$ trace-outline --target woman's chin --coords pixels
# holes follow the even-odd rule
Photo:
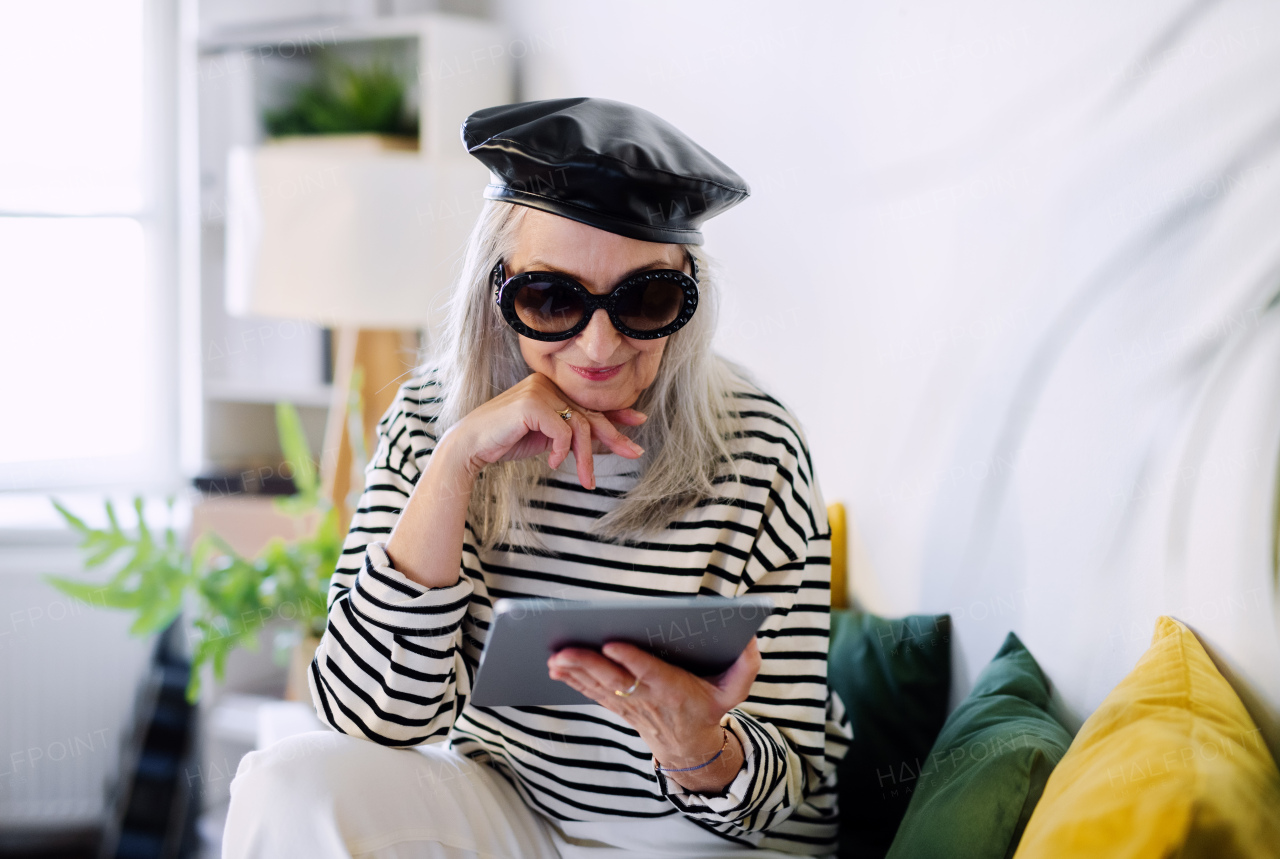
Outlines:
[[[597,395],[579,393],[575,394],[569,394],[570,398],[583,407],[598,412],[606,412],[624,409],[633,405],[638,398],[634,395],[618,396],[610,396],[602,394]]]
[[[630,386],[625,386],[613,384],[614,379],[607,382],[589,382],[575,379],[572,384],[560,385],[561,389],[572,401],[585,408],[595,411],[605,412],[627,408],[633,405],[638,398],[638,393],[632,390]]]

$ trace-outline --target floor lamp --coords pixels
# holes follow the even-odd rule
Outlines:
[[[488,172],[468,157],[436,162],[410,151],[371,151],[367,141],[237,148],[231,152],[228,173],[227,238],[227,303],[230,313],[301,319],[334,329],[333,392],[320,468],[327,495],[340,510],[344,524],[349,521],[351,498],[362,486],[361,476],[352,474],[352,445],[348,434],[347,397],[354,371],[361,369],[361,426],[366,444],[396,392],[400,380],[417,360],[418,331],[428,331],[437,323],[478,208]]]

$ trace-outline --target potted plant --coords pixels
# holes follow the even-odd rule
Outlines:
[[[308,145],[337,143],[345,147],[362,144],[377,149],[417,149],[418,121],[405,110],[405,84],[387,63],[376,61],[361,69],[332,59],[320,62],[316,81],[295,90],[291,102],[281,108],[264,112],[264,124],[271,142]]]
[[[305,671],[325,626],[328,584],[340,553],[343,539],[336,509],[321,495],[316,468],[296,410],[289,404],[277,404],[277,420],[280,443],[292,473],[296,494],[276,500],[276,507],[296,520],[301,537],[293,540],[276,537],[252,559],[241,556],[216,534],[201,535],[186,548],[171,524],[158,534],[146,523],[142,498],[134,498],[136,528],[123,527],[111,502],[106,502],[107,527],[95,529],[55,501],[58,512],[79,536],[87,570],[115,567],[107,581],[95,583],[51,576],[46,579],[65,594],[95,606],[126,610],[136,614],[130,632],[145,637],[162,631],[186,611],[192,625],[191,674],[186,696],[193,702],[199,697],[202,666],[211,665],[215,678],[222,679],[228,655],[237,647],[257,648],[259,633],[270,619],[287,621],[290,630],[276,643],[293,643],[288,697],[306,698]]]

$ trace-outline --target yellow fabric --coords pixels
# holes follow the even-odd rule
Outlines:
[[[1167,617],[1159,618],[1150,649],[1084,725],[1049,780],[1022,838],[1014,859],[1068,859],[1105,856],[1139,859],[1163,857],[1230,859],[1280,856],[1280,772],[1239,698],[1218,671],[1193,633],[1184,624]]]
[[[831,553],[831,586],[830,595],[831,607],[837,609],[846,608],[848,603],[847,584],[847,530],[845,506],[839,502],[828,504],[828,520],[831,533],[830,547]]]

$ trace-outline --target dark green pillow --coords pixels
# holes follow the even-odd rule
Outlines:
[[[828,682],[844,702],[853,728],[853,743],[837,771],[840,809],[839,856],[844,859],[883,859],[908,806],[916,777],[945,720],[951,679],[950,615],[919,615],[893,620],[857,611],[832,611]]]
[[[1070,734],[1045,710],[1049,699],[1049,686],[1039,666],[1014,633],[1010,632],[999,652],[980,675],[971,694],[947,720],[920,775],[907,812],[888,855],[890,859],[999,859],[1013,856],[1024,829],[1052,771],[1071,743]]]

